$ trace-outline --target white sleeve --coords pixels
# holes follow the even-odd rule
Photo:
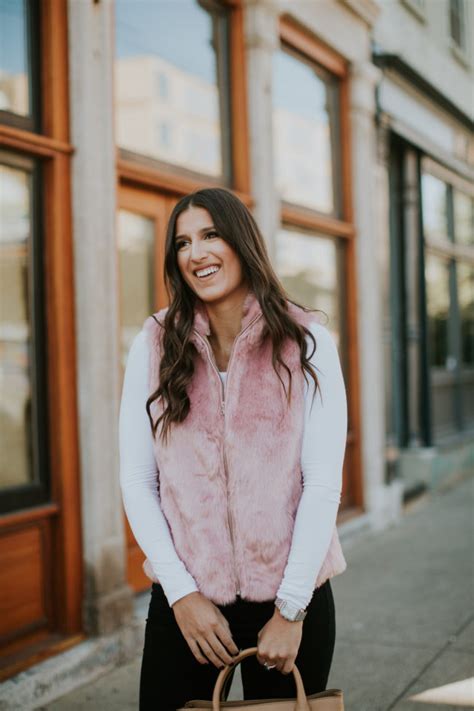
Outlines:
[[[321,324],[313,323],[310,330],[316,338],[317,348],[310,361],[316,372],[321,390],[319,388],[310,413],[314,382],[308,375],[309,387],[305,383],[305,418],[301,462],[303,478],[303,490],[297,510],[289,556],[282,581],[276,595],[299,608],[306,608],[312,598],[315,581],[326,556],[332,536],[342,491],[342,473],[347,433],[347,403],[345,386],[336,343],[329,330]],[[307,342],[310,354],[314,346],[307,335]]]
[[[128,356],[124,377],[120,408],[119,424],[120,480],[124,508],[136,541],[149,561],[156,576],[162,586],[170,606],[180,598],[198,589],[197,584],[177,554],[168,525],[161,508],[157,484],[157,468],[154,453],[151,427],[145,407],[148,398],[149,348],[145,331],[143,329],[134,338]]]

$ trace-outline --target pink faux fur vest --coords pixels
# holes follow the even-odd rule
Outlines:
[[[250,290],[244,302],[241,331],[235,339],[228,365],[225,390],[207,337],[210,331],[206,308],[202,301],[197,301],[191,338],[197,350],[194,375],[188,390],[191,407],[185,422],[172,425],[167,447],[155,438],[155,454],[158,472],[158,487],[162,509],[169,525],[177,553],[196,581],[199,590],[217,605],[234,602],[239,591],[242,598],[255,601],[274,599],[283,576],[290,549],[295,516],[302,491],[302,476],[300,464],[304,417],[304,377],[300,367],[299,348],[287,338],[281,356],[292,372],[292,398],[288,409],[285,393],[272,365],[270,338],[259,346],[258,340],[265,321],[255,293]],[[346,565],[335,526],[329,548],[315,582],[315,588],[346,569]],[[158,385],[162,328],[152,315],[144,323],[150,346],[150,394]],[[289,312],[301,323],[307,326],[315,316],[288,302]],[[153,420],[163,411],[161,399],[152,404]],[[158,582],[147,559],[143,566],[148,578]],[[161,322],[167,309],[162,309],[154,315]],[[281,375],[288,389],[287,371],[281,370]]]

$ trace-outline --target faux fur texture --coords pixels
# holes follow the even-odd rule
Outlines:
[[[242,328],[234,343],[228,366],[225,393],[207,336],[211,333],[205,303],[197,301],[191,338],[197,349],[194,375],[188,390],[191,405],[189,414],[183,423],[172,425],[167,446],[155,438],[155,454],[158,472],[158,488],[162,509],[168,523],[177,553],[195,579],[200,591],[216,604],[228,604],[235,601],[237,591],[245,599],[259,601],[275,598],[289,555],[296,512],[303,488],[300,462],[304,419],[304,377],[300,367],[299,348],[287,338],[281,355],[292,372],[292,399],[288,408],[285,393],[271,363],[271,344],[269,338],[262,346],[257,343],[265,321],[255,293],[250,290],[243,304]],[[346,569],[346,565],[335,526],[326,557],[315,581],[315,588]],[[162,329],[151,315],[144,323],[150,346],[150,392],[156,391],[158,383]],[[301,323],[308,326],[314,316],[288,302],[290,313]],[[152,404],[153,419],[162,412],[161,400]],[[158,581],[146,560],[143,568],[149,578]],[[154,314],[162,323],[166,308]],[[288,388],[288,376],[282,368],[280,374]]]

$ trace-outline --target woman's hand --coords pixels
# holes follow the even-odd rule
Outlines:
[[[209,659],[216,667],[221,668],[225,665],[233,663],[233,655],[237,655],[239,651],[232,638],[229,623],[218,607],[197,590],[179,599],[171,606],[179,627],[184,637],[195,657],[201,664],[207,664]]]
[[[270,665],[276,665],[276,669],[286,675],[292,671],[302,638],[302,633],[303,621],[290,621],[283,617],[276,607],[274,614],[261,630],[258,634],[258,646],[257,659],[262,665],[265,661]]]

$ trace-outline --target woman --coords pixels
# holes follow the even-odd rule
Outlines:
[[[210,699],[219,670],[242,649],[257,645],[259,654],[244,660],[241,667],[245,699],[294,697],[295,691],[291,670],[296,662],[308,694],[325,691],[335,644],[335,607],[329,579],[347,568],[334,523],[340,501],[347,423],[346,393],[336,345],[329,331],[306,309],[289,300],[271,266],[263,239],[247,207],[228,190],[214,188],[200,190],[179,200],[170,217],[165,244],[165,280],[171,305],[148,317],[131,346],[125,374],[120,413],[120,477],[125,510],[136,540],[146,556],[144,571],[153,582],[146,628],[140,679],[140,711],[181,708],[188,699]]]

